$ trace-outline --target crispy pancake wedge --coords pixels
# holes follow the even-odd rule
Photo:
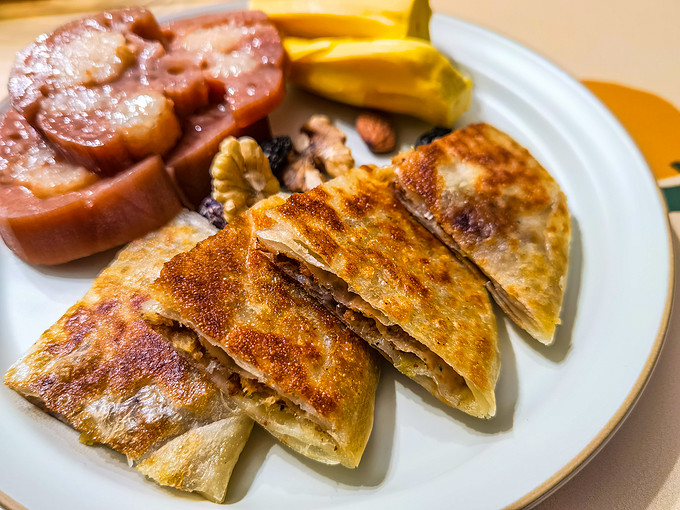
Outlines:
[[[225,229],[165,264],[152,292],[160,313],[196,331],[206,350],[206,368],[229,393],[234,402],[278,439],[300,453],[320,462],[354,467],[358,465],[372,428],[375,392],[379,376],[379,369],[372,351],[355,335],[331,314],[307,295],[301,287],[279,272],[256,247],[255,228],[265,228],[271,223],[258,209],[248,211],[231,221]]]
[[[449,250],[411,216],[393,194],[391,170],[361,167],[304,193],[294,194],[283,205],[265,212],[276,224],[258,231],[260,243],[276,263],[404,373],[445,403],[477,417],[493,417],[496,408],[494,391],[499,369],[496,324],[489,299],[480,276],[458,261]]]
[[[5,375],[5,383],[26,398],[79,431],[83,442],[104,444],[125,455],[136,468],[159,483],[187,491],[196,491],[212,501],[222,502],[233,467],[252,429],[252,420],[229,404],[228,399],[215,384],[190,362],[196,340],[194,335],[185,330],[171,327],[141,309],[141,304],[148,299],[146,289],[157,276],[164,262],[213,233],[214,229],[199,215],[185,211],[163,228],[133,242],[121,251],[114,262],[99,275],[86,295],[60,318]]]
[[[407,208],[429,229],[454,251],[473,263],[489,278],[488,289],[502,309],[521,327],[541,343],[550,344],[553,339],[562,304],[568,267],[570,236],[570,218],[566,197],[555,180],[526,150],[506,134],[487,124],[476,124],[455,132],[428,145],[402,153],[393,159],[400,196]]]

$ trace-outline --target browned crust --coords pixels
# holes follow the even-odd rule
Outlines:
[[[280,273],[256,248],[253,217],[249,214],[236,218],[221,232],[166,263],[156,284],[153,295],[163,306],[179,313],[183,321],[217,344],[240,365],[254,368],[253,372],[264,374],[264,382],[295,402],[302,401],[310,406],[340,434],[350,436],[349,448],[363,447],[372,423],[373,402],[378,376],[378,369],[372,350],[321,306],[308,297],[302,288]]]
[[[164,337],[150,328],[140,317],[137,309],[123,289],[118,289],[116,298],[101,301],[91,306],[77,304],[41,337],[41,349],[31,353],[22,361],[31,367],[31,377],[19,382],[21,391],[33,395],[44,409],[62,418],[93,441],[107,444],[114,449],[133,458],[139,458],[153,446],[182,431],[181,425],[163,417],[146,421],[138,420],[132,433],[108,435],[85,409],[103,397],[116,402],[124,402],[135,397],[141,387],[152,382],[162,389],[164,397],[177,406],[196,413],[208,409],[207,403],[218,396],[218,389],[196,371],[172,348]],[[11,387],[18,388],[13,379],[15,373],[11,368],[4,381]],[[54,363],[60,357],[65,363]]]
[[[300,241],[323,260],[355,292],[442,358],[471,383],[492,399],[499,366],[495,320],[482,280],[454,258],[446,248],[408,213],[394,195],[391,185],[391,175],[379,170],[362,167],[302,194],[295,194],[279,207],[266,213],[292,238]]]
[[[398,175],[398,185],[407,197],[414,195],[423,202],[442,230],[452,238],[460,252],[471,260],[513,300],[517,300],[528,312],[529,319],[518,323],[543,343],[548,343],[552,340],[563,297],[570,238],[570,221],[566,198],[555,181],[530,153],[507,135],[487,124],[474,124],[427,145],[402,153],[393,159]]]
[[[172,347],[170,329],[158,324],[152,329],[144,319],[140,306],[148,298],[143,290],[155,276],[163,262],[173,254],[189,247],[212,231],[207,227],[174,224],[133,243],[120,253],[116,261],[99,275],[86,295],[46,331],[26,355],[10,368],[5,376],[5,383],[49,412],[67,422],[91,441],[103,443],[137,460],[166,440],[183,432],[195,424],[208,423],[225,412],[223,397],[218,387],[214,384]],[[151,402],[143,402],[142,398],[152,398]]]
[[[517,218],[542,210],[551,205],[553,199],[546,188],[545,179],[551,179],[529,152],[504,134],[487,124],[473,124],[441,139],[395,157],[394,162],[399,168],[399,185],[416,192],[424,199],[432,212],[441,215],[445,228],[456,232],[459,244],[466,246],[482,242],[490,237],[503,235],[513,228]],[[478,173],[464,200],[445,202],[446,186],[439,166],[450,162],[461,163],[474,166]],[[518,188],[508,197],[505,191],[511,186]]]

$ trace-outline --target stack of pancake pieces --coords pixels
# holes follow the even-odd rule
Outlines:
[[[478,418],[492,418],[496,412],[495,388],[500,368],[496,323],[490,295],[517,325],[543,344],[551,343],[558,323],[568,268],[570,217],[565,196],[549,173],[521,145],[488,124],[476,124],[395,157],[388,168],[363,166],[303,193],[265,199],[217,232],[198,214],[185,210],[165,227],[131,243],[95,281],[91,289],[4,376],[7,385],[81,432],[85,441],[101,443],[127,455],[136,468],[159,483],[201,493],[213,501],[223,500],[229,477],[254,421],[296,452],[323,463],[357,467],[370,435],[379,373],[378,354],[445,404]]]

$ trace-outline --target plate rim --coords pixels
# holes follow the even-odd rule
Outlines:
[[[545,500],[575,476],[582,469],[602,450],[628,417],[641,397],[657,363],[667,335],[674,298],[676,266],[675,266],[673,238],[668,208],[659,183],[654,176],[648,163],[634,139],[608,107],[575,77],[542,53],[500,33],[467,20],[435,11],[432,15],[447,23],[459,23],[497,39],[516,50],[537,60],[552,71],[562,75],[573,86],[589,97],[591,101],[598,105],[603,115],[616,128],[647,171],[648,177],[653,183],[662,212],[665,225],[668,256],[668,277],[665,302],[663,312],[652,348],[633,386],[619,407],[605,425],[585,447],[560,469],[535,488],[505,507],[507,509],[532,508]]]
[[[639,400],[656,366],[666,339],[674,297],[676,267],[675,267],[673,238],[668,209],[658,182],[654,177],[646,160],[632,137],[615,116],[599,99],[566,70],[558,65],[539,51],[491,29],[461,18],[435,11],[433,16],[447,23],[462,24],[489,37],[494,38],[537,61],[552,72],[559,74],[573,87],[588,96],[591,101],[599,107],[600,112],[617,131],[645,168],[655,188],[665,224],[668,259],[668,277],[665,302],[657,333],[649,354],[632,388],[616,411],[604,426],[586,446],[559,470],[551,475],[536,487],[505,507],[509,509],[532,508],[546,499],[570,480],[582,469],[602,450],[628,417]],[[215,3],[192,7],[175,13],[156,16],[161,24],[184,18],[204,14],[233,11],[242,8],[247,8],[246,0],[237,0],[226,3]],[[0,489],[0,508],[11,510],[26,510],[28,509]],[[8,95],[0,98],[0,111],[5,111],[9,105]]]
[[[618,409],[596,436],[575,456],[559,470],[548,478],[541,484],[505,508],[510,509],[532,508],[548,498],[574,477],[602,450],[626,420],[640,399],[645,388],[656,366],[666,339],[674,297],[675,277],[676,268],[674,258],[674,250],[667,206],[659,187],[655,182],[657,193],[664,213],[668,245],[669,263],[668,271],[670,279],[667,283],[666,300],[660,323],[652,349],[635,383]]]
[[[29,510],[1,490],[0,491],[0,508],[7,508],[7,510]]]

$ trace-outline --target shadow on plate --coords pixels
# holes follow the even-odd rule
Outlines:
[[[677,488],[678,460],[680,456],[680,436],[677,432],[680,421],[680,387],[677,374],[680,363],[680,301],[678,293],[680,289],[680,271],[676,267],[674,281],[675,291],[665,341],[647,384],[629,415],[622,419],[620,428],[614,430],[606,440],[601,451],[596,450],[574,477],[564,484],[558,484],[545,500],[537,502],[536,509],[545,510],[569,510],[573,508],[605,509],[616,508],[678,508]],[[675,224],[671,231],[674,253],[680,253],[680,245]],[[615,465],[615,473],[612,477],[612,469]]]
[[[120,246],[69,262],[52,266],[46,266],[27,264],[26,266],[46,276],[54,276],[62,278],[69,278],[94,279],[104,268],[110,264],[117,253],[124,246]]]
[[[227,504],[232,504],[241,500],[245,497],[253,482],[257,473],[261,468],[268,453],[277,440],[258,425],[255,424],[251,434],[234,468],[227,491],[225,502]]]

